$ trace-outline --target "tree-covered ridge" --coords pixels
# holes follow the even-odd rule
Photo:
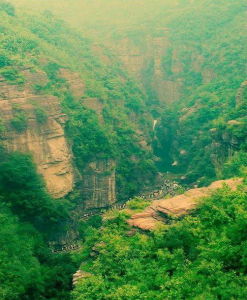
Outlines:
[[[81,266],[82,270],[91,273],[91,277],[79,281],[73,293],[74,299],[134,299],[230,299],[245,299],[247,274],[246,259],[246,183],[236,191],[231,191],[226,187],[216,192],[209,198],[204,200],[200,207],[190,215],[181,220],[170,220],[170,224],[164,226],[149,234],[131,231],[126,224],[127,212],[116,212],[115,216],[107,217],[100,230],[91,230],[86,239],[86,243],[82,254],[83,262]]]

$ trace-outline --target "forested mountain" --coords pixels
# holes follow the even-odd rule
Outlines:
[[[106,49],[102,48],[93,49],[94,44],[69,28],[62,21],[55,19],[48,11],[39,17],[26,15],[20,16],[12,16],[2,12],[2,63],[1,74],[6,81],[6,84],[19,85],[18,89],[25,89],[25,83],[33,94],[44,98],[48,95],[53,95],[59,98],[62,106],[61,111],[70,117],[65,129],[66,133],[69,137],[76,165],[81,169],[88,161],[100,158],[109,158],[116,159],[117,155],[122,164],[118,164],[120,186],[126,181],[124,172],[128,169],[130,174],[140,168],[139,176],[152,172],[152,162],[147,160],[152,156],[139,143],[144,139],[148,140],[150,134],[147,130],[147,126],[151,127],[152,121],[144,105],[145,101],[145,96],[135,82],[131,80],[126,72],[120,67],[118,62],[112,59]],[[26,100],[34,106],[36,117],[41,117],[42,104],[38,98],[35,104],[31,96]],[[130,155],[137,156],[136,160],[126,160]],[[26,72],[35,73],[36,81]],[[97,111],[101,113],[101,119],[97,121]],[[25,121],[16,125],[25,128]],[[125,149],[121,148],[122,143],[126,145]],[[137,175],[132,181],[138,180]],[[17,118],[21,112],[16,112]],[[142,162],[137,158],[142,156]],[[129,122],[129,118],[136,120]],[[23,128],[14,128],[20,131]],[[79,130],[82,125],[84,130]],[[128,193],[125,185],[125,193]],[[86,138],[87,144],[83,143]],[[77,122],[78,117],[81,121]]]
[[[243,0],[199,0],[155,1],[143,0],[48,0],[0,0],[0,234],[0,300],[24,299],[196,299],[246,299],[246,181],[235,192],[226,187],[216,192],[206,199],[188,216],[167,218],[166,224],[148,233],[130,227],[127,222],[133,212],[139,212],[150,203],[150,199],[143,199],[154,190],[157,195],[161,183],[174,181],[180,192],[192,187],[205,186],[215,180],[246,176],[247,158],[247,73],[247,36],[246,31],[247,7]],[[53,245],[62,249],[75,242],[81,247],[75,251],[57,252]],[[123,211],[111,210],[99,217],[100,212],[121,205],[132,198]],[[81,279],[72,287],[72,276],[81,264]],[[169,197],[170,190],[163,196]]]
[[[244,84],[246,77],[246,4],[242,1],[185,1],[131,1],[131,5],[126,1],[75,1],[61,1],[62,5],[58,7],[55,2],[43,1],[42,4],[65,19],[87,36],[93,37],[96,44],[103,44],[112,50],[111,56],[123,63],[124,68],[144,87],[144,91],[148,100],[149,111],[159,120],[157,131],[158,139],[154,141],[155,154],[161,158],[160,166],[163,171],[168,170],[180,174],[185,179],[185,183],[191,183],[204,184],[217,177],[224,176],[223,165],[235,151],[240,151],[240,157],[236,154],[235,160],[244,159],[241,149],[245,147],[245,138],[240,132],[246,132],[245,110],[246,94]],[[35,12],[40,9],[41,4],[36,1],[31,1],[30,5]],[[239,91],[243,96],[236,104],[236,98]],[[27,3],[23,0],[19,3],[21,7]],[[207,170],[202,177],[201,169]],[[242,93],[239,88],[243,82]],[[128,22],[125,21],[128,14]]]

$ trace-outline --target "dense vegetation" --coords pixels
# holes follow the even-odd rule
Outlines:
[[[65,220],[67,212],[64,205],[54,202],[45,190],[41,177],[37,175],[35,167],[30,157],[19,153],[7,154],[2,148],[0,151],[0,205],[1,209],[0,216],[0,242],[1,246],[0,257],[0,298],[4,300],[35,299],[68,299],[71,283],[70,276],[76,269],[76,265],[68,254],[54,255],[48,247],[47,243],[51,235],[58,230],[62,230],[61,223]]]
[[[116,212],[109,215],[100,230],[89,231],[82,256],[83,257],[82,270],[92,273],[89,279],[82,279],[77,285],[73,293],[74,299],[114,299],[118,300],[165,299],[245,299],[246,295],[247,268],[246,261],[246,205],[247,195],[243,185],[238,191],[231,192],[227,187],[215,193],[209,198],[204,200],[200,207],[191,215],[181,220],[175,220],[152,233],[148,234],[137,232],[133,235],[128,234],[130,229],[126,224],[127,212]]]
[[[147,135],[147,122],[143,118],[144,108],[143,101],[145,97],[138,87],[121,69],[116,62],[105,65],[100,60],[91,50],[91,42],[69,28],[61,21],[53,17],[51,13],[47,12],[39,16],[20,15],[10,3],[1,0],[0,7],[1,44],[0,49],[0,75],[11,84],[20,85],[20,91],[26,79],[21,72],[27,66],[34,72],[44,70],[48,77],[48,82],[45,86],[41,85],[32,86],[34,92],[41,95],[48,95],[53,94],[61,99],[62,106],[69,118],[65,128],[72,145],[76,166],[82,170],[88,162],[96,159],[109,158],[118,160],[117,178],[120,198],[127,198],[140,190],[148,177],[151,181],[155,170],[151,153],[142,148],[139,143],[139,138],[136,132],[140,125]],[[1,243],[0,272],[0,298],[4,300],[19,299],[68,299],[72,281],[71,276],[76,270],[76,264],[69,254],[54,254],[48,246],[48,242],[62,232],[66,230],[69,208],[66,202],[55,201],[47,194],[41,177],[37,175],[35,167],[30,157],[19,153],[8,154],[1,148],[0,159],[0,190],[1,222],[0,239]],[[85,97],[98,97],[104,105],[104,126],[99,120],[95,112],[84,107],[73,96],[66,81],[59,75],[59,71],[62,67],[78,72],[86,84]],[[0,120],[0,137],[4,140],[7,129],[15,130],[17,134],[25,132],[28,125],[28,118],[25,111],[15,104],[13,110],[13,118],[8,122]],[[38,123],[42,124],[47,121],[47,112],[38,106],[34,106],[34,112]],[[134,117],[137,122],[129,123],[129,117]],[[143,158],[129,160],[130,155]]]
[[[175,82],[179,80],[183,83],[181,99],[176,103],[176,107],[171,104],[164,112],[161,117],[161,123],[157,133],[160,140],[161,146],[158,150],[158,154],[163,158],[164,167],[172,172],[185,175],[187,183],[196,182],[200,184],[205,184],[216,178],[221,178],[229,175],[224,164],[228,164],[229,153],[235,153],[235,157],[242,159],[242,165],[246,165],[246,159],[242,153],[246,151],[247,144],[246,137],[246,89],[239,94],[240,85],[246,80],[246,33],[244,29],[246,21],[246,8],[242,1],[216,1],[206,1],[202,4],[199,0],[196,5],[189,8],[179,19],[179,23],[174,20],[168,22],[169,35],[172,42],[164,61],[164,78]],[[181,65],[181,71],[177,73],[173,71],[174,64]],[[171,165],[176,161],[176,167]],[[176,58],[174,63],[174,54]]]
[[[151,125],[150,116],[145,105],[145,95],[138,86],[121,67],[118,61],[111,57],[111,52],[103,47],[99,48],[100,53],[99,57],[93,50],[93,43],[87,38],[82,37],[79,33],[71,29],[62,21],[55,18],[51,12],[45,11],[42,15],[36,16],[12,14],[8,14],[5,9],[0,10],[1,18],[1,30],[0,61],[1,65],[0,74],[11,84],[17,84],[21,86],[26,79],[22,74],[22,70],[27,65],[32,71],[41,70],[45,71],[50,81],[45,85],[33,85],[34,93],[45,95],[53,94],[61,99],[64,112],[70,117],[66,127],[67,134],[71,141],[76,165],[82,171],[88,162],[98,159],[109,158],[117,160],[117,168],[118,194],[120,199],[125,199],[139,192],[144,185],[152,183],[156,171],[151,152],[140,145],[139,130],[143,132],[144,138],[149,141],[151,136],[148,129]],[[81,105],[81,100],[74,98],[65,79],[61,77],[60,72],[61,67],[78,72],[86,84],[85,99],[98,98],[104,107],[103,114],[104,125],[99,119],[95,112]],[[27,120],[24,111],[15,106],[14,115],[10,125],[18,132],[24,132],[27,127]],[[46,119],[46,113],[36,106],[35,113],[38,123],[44,123]],[[101,55],[107,58],[107,63],[101,61]],[[132,156],[132,161],[128,158]]]
[[[179,84],[180,100],[173,104],[169,105],[159,102],[159,96],[157,91],[155,63],[157,57],[151,55],[152,49],[148,51],[141,77],[145,90],[147,104],[154,117],[160,119],[157,134],[158,140],[154,142],[155,153],[161,160],[157,166],[162,170],[177,173],[179,177],[186,178],[183,183],[192,184],[205,184],[218,177],[225,177],[223,165],[229,158],[229,152],[246,152],[246,143],[244,135],[246,128],[246,95],[242,102],[242,107],[236,106],[235,98],[240,85],[246,78],[246,6],[242,0],[235,1],[227,0],[216,1],[208,0],[192,1],[186,0],[172,1],[168,0],[164,1],[159,0],[153,1],[143,0],[141,6],[140,1],[135,0],[130,2],[119,0],[103,2],[98,0],[90,1],[79,1],[75,0],[70,2],[66,1],[60,1],[64,5],[59,8],[56,4],[49,1],[42,1],[42,5],[36,1],[28,1],[34,10],[38,10],[43,6],[55,12],[79,29],[88,37],[93,37],[109,47],[113,48],[124,40],[129,42],[129,51],[139,49],[142,54],[150,47],[156,48],[152,43],[152,39],[168,38],[169,42],[168,46],[161,55],[161,76],[164,81],[168,81],[174,84]],[[233,140],[237,140],[232,150],[228,143]],[[27,4],[26,0],[18,1],[20,6]],[[213,145],[221,144],[221,153]],[[232,120],[237,120],[239,124],[227,124]],[[217,129],[217,134],[210,134],[213,128]],[[100,8],[99,14],[92,13]],[[204,170],[203,177],[201,170]],[[228,140],[223,139],[227,136]],[[172,166],[175,161],[176,165]]]
[[[27,67],[34,74],[41,71],[47,75],[47,83],[32,84],[33,93],[44,96],[55,95],[60,101],[62,110],[67,116],[65,133],[72,150],[75,167],[80,176],[91,161],[110,159],[116,161],[116,182],[118,199],[124,201],[156,182],[157,170],[187,185],[205,185],[215,179],[246,175],[247,158],[246,123],[247,87],[243,83],[246,79],[246,6],[242,0],[202,0],[198,1],[188,0],[141,0],[123,1],[75,0],[43,1],[29,0],[0,0],[0,85],[3,80],[22,89],[27,80],[23,72]],[[71,210],[75,204],[67,201],[76,197],[81,201],[80,188],[68,199],[54,200],[47,192],[30,156],[22,153],[8,153],[0,147],[0,299],[6,300],[113,299],[119,300],[130,299],[245,299],[247,278],[246,244],[247,212],[246,182],[236,191],[231,191],[226,187],[205,200],[191,215],[181,219],[170,219],[169,223],[148,234],[131,229],[127,224],[128,210],[107,212],[103,218],[95,216],[79,223],[78,230],[82,244],[82,250],[71,254],[54,254],[48,246],[48,242],[61,233],[66,232]],[[135,80],[120,60],[116,48],[123,40],[133,47],[133,53],[146,53],[142,58],[145,66]],[[28,127],[28,113],[17,105],[12,105],[13,116],[10,120],[0,119],[0,142],[4,141],[8,128],[18,135],[25,133]],[[179,85],[179,100],[174,103],[162,103],[155,85],[158,80]],[[85,84],[84,95],[79,99],[73,93],[68,81],[61,76],[61,68],[76,73]],[[81,269],[92,274],[89,278],[81,280],[72,292],[72,275],[78,267],[82,261]],[[48,111],[32,103],[37,122],[41,125],[48,121]],[[135,197],[128,205],[128,209],[140,211],[150,203]],[[84,100],[96,100],[102,110],[100,114],[84,105]],[[164,39],[168,40],[166,49],[157,56],[159,45],[151,42]],[[154,131],[152,127],[154,119],[159,120]],[[157,70],[157,60],[161,65]]]

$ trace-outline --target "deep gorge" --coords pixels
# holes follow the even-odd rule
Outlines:
[[[236,255],[237,262],[233,267],[223,255],[218,253],[218,261],[211,264],[219,271],[224,287],[231,275],[239,293],[235,295],[226,290],[224,297],[208,283],[204,282],[208,289],[204,293],[199,286],[189,292],[182,283],[188,275],[192,283],[200,272],[201,255],[211,259],[210,253],[195,247],[197,242],[203,248],[208,225],[212,250],[217,252],[214,237],[218,223],[226,234],[220,243],[229,243],[235,254],[243,247],[245,199],[245,178],[239,190],[230,191],[226,188],[212,195],[208,203],[192,212],[188,218],[168,218],[170,227],[165,227],[153,233],[146,233],[127,226],[130,216],[145,209],[152,200],[147,195],[159,192],[164,182],[175,183],[177,190],[166,190],[162,197],[171,197],[192,188],[206,187],[214,181],[246,176],[246,106],[247,102],[246,65],[246,8],[242,1],[172,1],[150,3],[144,0],[141,9],[137,1],[127,4],[119,0],[102,6],[99,1],[61,1],[61,6],[54,1],[0,1],[0,188],[1,224],[0,239],[3,250],[0,259],[0,299],[173,299],[243,299],[245,274],[244,259]],[[85,277],[72,292],[72,276],[81,264]],[[53,251],[72,244],[78,245],[71,251]],[[209,221],[207,213],[218,209],[219,213]],[[193,232],[193,218],[200,226],[198,233]],[[239,238],[237,247],[232,240],[234,230]],[[167,270],[163,270],[155,261],[162,263],[164,258]],[[191,262],[193,275],[190,276],[186,260]],[[142,264],[150,271],[146,277]],[[153,274],[152,263],[160,275]],[[228,206],[235,212],[228,214]],[[136,283],[139,275],[142,283]],[[242,276],[234,277],[239,271]],[[179,268],[184,266],[184,274]],[[103,264],[108,261],[109,268]]]

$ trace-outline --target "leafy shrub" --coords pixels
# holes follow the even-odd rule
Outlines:
[[[136,197],[127,202],[127,208],[129,208],[133,210],[139,211],[143,211],[142,210],[150,205],[150,201],[148,201],[144,199],[139,197]]]
[[[80,234],[80,238],[83,240],[87,239],[85,238],[88,237],[89,237],[93,230],[98,229],[102,226],[102,217],[98,215],[96,215],[91,217],[86,221],[80,221],[78,228]]]
[[[37,109],[36,107],[34,111],[35,113],[36,119],[38,123],[43,124],[47,122],[48,118],[48,116],[46,112],[43,108],[39,107],[37,107]]]
[[[45,72],[46,72],[48,77],[52,82],[56,82],[65,83],[65,79],[59,77],[59,71],[62,67],[62,66],[56,63],[50,62],[44,68]]]
[[[1,75],[7,80],[11,82],[11,83],[22,84],[24,83],[24,77],[22,76],[21,75],[16,69],[10,68],[5,68],[7,69],[2,69],[0,73],[0,75]]]
[[[0,117],[0,139],[2,135],[5,130],[5,126],[2,119]]]
[[[108,133],[99,122],[95,112],[86,109],[74,102],[73,110],[70,110],[69,113],[70,118],[66,125],[66,131],[69,137],[73,141],[72,145],[73,145],[72,149],[78,166],[83,168],[88,161],[98,158],[106,158],[113,157],[113,151],[114,145],[111,145]],[[66,103],[66,105],[72,105],[73,101],[69,103]]]
[[[247,221],[246,217],[247,197],[245,188],[233,191],[226,187],[214,193],[214,194],[203,202],[193,214],[180,220],[174,220],[171,225],[165,226],[147,234],[140,232],[130,234],[130,229],[126,224],[126,220],[117,218],[105,222],[99,231],[86,238],[81,256],[83,260],[82,269],[91,272],[92,276],[79,282],[72,293],[76,300],[86,299],[91,300],[95,299],[95,295],[100,295],[101,299],[200,299],[245,299],[247,274],[246,253],[246,231]],[[96,252],[95,256],[91,256],[92,251]]]
[[[24,112],[19,112],[14,115],[15,116],[11,119],[10,123],[13,128],[18,132],[21,133],[25,131],[27,129],[28,125],[27,118]]]
[[[38,47],[37,41],[25,37],[21,37],[11,36],[6,39],[5,40],[3,44],[4,49],[15,54],[19,54],[17,53],[24,54],[25,54],[32,51]]]
[[[242,169],[243,167],[247,167],[247,153],[242,151],[238,152],[236,152],[233,157],[232,157],[224,164],[222,173],[224,178],[229,178],[235,176],[242,176]]]
[[[11,65],[11,61],[6,55],[2,54],[0,54],[0,68],[4,67],[9,66]]]
[[[1,246],[0,257],[0,300],[11,300],[24,299],[28,300],[39,299],[69,299],[69,291],[71,287],[71,278],[77,267],[68,254],[52,254],[47,244],[47,239],[50,235],[58,232],[56,225],[60,223],[59,230],[66,214],[64,206],[54,200],[46,193],[42,179],[37,173],[34,164],[29,156],[18,153],[8,154],[0,147],[0,242]]]
[[[16,70],[12,69],[5,69],[7,70],[3,70],[1,73],[1,74],[6,80],[15,81],[18,77],[18,72]]]
[[[39,261],[34,256],[34,251],[36,240],[38,234],[35,230],[31,231],[29,227],[19,223],[17,218],[0,202],[1,213],[0,211],[0,241],[1,245],[0,258],[0,279],[1,283],[0,292],[0,298],[3,300],[11,300],[22,299],[22,298],[29,288],[39,290],[40,288],[40,282],[42,282],[42,276]]]
[[[2,10],[8,14],[10,16],[15,16],[15,8],[11,3],[7,2],[2,2],[1,0],[0,5],[0,10]]]
[[[53,222],[55,217],[62,215],[65,211],[61,208],[56,212],[55,204],[44,188],[44,183],[40,175],[37,174],[35,166],[30,156],[19,153],[8,154],[4,153],[0,153],[1,162],[0,163],[1,172],[0,177],[0,193],[4,198],[4,202],[8,203],[9,206],[20,218],[31,221],[35,224],[39,224],[43,222],[48,226],[49,222]]]

